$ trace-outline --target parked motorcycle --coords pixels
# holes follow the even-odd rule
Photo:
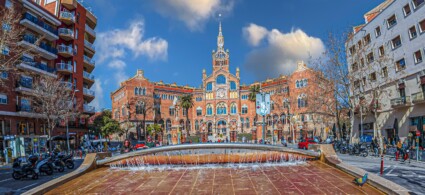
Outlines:
[[[66,156],[62,154],[57,154],[57,158],[63,162],[68,169],[73,169],[74,167],[73,155],[72,153]]]
[[[348,150],[350,155],[356,155],[364,157],[367,157],[368,156],[368,152],[366,146],[363,144],[353,144],[355,145],[350,145],[349,150]]]
[[[28,160],[30,162],[21,166],[22,160],[22,158],[18,158],[14,161],[13,166],[13,171],[12,176],[15,180],[19,180],[23,178],[31,178],[34,180],[38,179],[38,172],[36,168],[35,170],[35,165],[38,159],[36,156],[30,156]]]
[[[39,160],[36,164],[36,168],[39,172],[40,173],[45,173],[47,175],[52,175],[53,173],[53,169],[49,164],[49,159],[48,157],[42,160]]]
[[[52,156],[48,158],[48,164],[50,168],[54,170],[59,172],[63,172],[65,168],[63,167],[65,167],[65,163],[61,160],[57,158],[56,158],[53,156]]]

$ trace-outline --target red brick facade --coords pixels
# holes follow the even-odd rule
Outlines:
[[[143,116],[135,113],[135,102],[147,102],[148,108],[153,108],[145,115],[146,124],[158,123],[162,125],[166,135],[174,128],[179,127],[185,135],[186,131],[185,126],[187,120],[179,106],[173,104],[173,100],[187,94],[192,94],[194,104],[188,114],[190,135],[205,133],[209,135],[208,139],[213,140],[230,138],[231,132],[248,133],[257,132],[257,139],[261,139],[260,126],[256,127],[254,123],[256,117],[255,102],[249,101],[250,87],[261,84],[262,91],[270,93],[273,104],[270,115],[266,117],[268,135],[275,133],[274,130],[280,131],[285,137],[292,137],[289,130],[295,130],[295,137],[299,137],[301,129],[311,132],[316,127],[315,135],[320,135],[320,131],[333,124],[333,117],[330,111],[325,108],[313,111],[309,109],[309,104],[305,107],[298,108],[298,97],[302,97],[307,101],[314,98],[319,88],[316,81],[320,74],[307,67],[303,62],[299,62],[297,70],[289,76],[282,76],[259,83],[254,83],[248,86],[240,84],[240,70],[236,67],[236,74],[231,73],[230,69],[229,52],[224,49],[224,39],[220,27],[219,34],[217,40],[217,50],[212,53],[212,73],[208,75],[205,69],[202,73],[202,88],[196,88],[185,86],[179,86],[175,84],[165,84],[161,82],[151,82],[145,76],[142,70],[138,70],[135,76],[121,83],[121,87],[111,94],[113,117],[123,123],[127,121],[135,123],[131,130],[136,133],[141,123]],[[320,118],[320,124],[316,123],[312,124],[312,119]],[[257,125],[261,125],[262,117],[258,115],[258,121]],[[301,87],[295,87],[302,82],[306,84]],[[332,94],[326,94],[332,100]],[[323,80],[330,87],[330,82]],[[288,126],[289,120],[291,120],[291,127]],[[284,105],[287,100],[289,106]],[[288,110],[292,117],[288,117]],[[171,113],[173,108],[175,113]]]

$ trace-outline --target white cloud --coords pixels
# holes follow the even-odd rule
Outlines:
[[[124,71],[118,71],[114,73],[114,78],[116,81],[118,85],[119,86],[121,82],[122,82],[128,79],[128,77],[125,73]]]
[[[96,91],[95,92],[95,97],[93,101],[89,103],[91,104],[90,105],[95,107],[96,110],[99,110],[103,108],[102,106],[103,104],[103,92],[102,83],[101,79],[97,78],[95,81],[94,85],[92,86],[92,90]]]
[[[115,70],[112,71],[113,73],[114,80],[116,81],[118,86],[120,85],[120,83],[128,79],[128,77],[124,71],[126,66],[126,64],[124,61],[117,59],[115,59],[108,63],[108,67]]]
[[[319,57],[324,52],[325,48],[324,44],[319,38],[313,37],[308,35],[300,29],[291,30],[291,32],[283,33],[276,29],[273,29],[269,31],[263,27],[253,24],[251,24],[243,29],[244,36],[247,42],[255,48],[246,56],[245,63],[245,67],[256,75],[257,79],[263,79],[269,77],[275,77],[281,74],[291,74],[296,68],[296,62],[300,60],[308,61],[310,57],[315,58]],[[263,39],[267,40],[264,46],[259,46],[259,44]],[[264,34],[264,29],[267,32]]]
[[[224,15],[228,15],[232,11],[234,4],[234,0],[198,0],[194,1],[182,0],[158,0],[154,2],[154,7],[157,12],[163,16],[178,20],[185,23],[186,26],[192,31],[197,31],[202,30],[205,23],[211,17],[220,13]]]
[[[108,65],[108,67],[117,69],[121,70],[125,68],[126,67],[126,63],[124,61],[117,59],[115,59],[111,61],[110,62]]]
[[[267,29],[261,26],[251,23],[249,26],[243,28],[243,35],[247,40],[250,45],[254,46],[258,46],[262,39],[263,39],[267,36],[268,32]]]
[[[167,58],[168,43],[166,40],[157,37],[147,38],[144,37],[144,21],[140,20],[131,23],[127,29],[115,29],[110,31],[98,33],[96,42],[98,50],[97,55],[99,64],[106,60],[110,58],[123,58],[126,56],[126,52],[130,51],[134,57],[145,56],[151,60],[166,60]]]

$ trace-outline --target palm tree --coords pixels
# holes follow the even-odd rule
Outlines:
[[[193,98],[192,94],[186,94],[188,95],[183,95],[180,100],[180,104],[181,108],[185,109],[186,113],[186,127],[187,135],[189,135],[189,126],[188,128],[189,115],[188,110],[193,107],[194,103],[193,102]]]
[[[249,96],[249,100],[255,103],[256,101],[256,96],[259,92],[260,94],[260,85],[258,84],[254,84],[256,85],[252,85],[249,90],[250,91]],[[256,112],[255,119],[254,121],[256,122],[258,118],[258,116]],[[254,125],[256,125],[255,123]]]

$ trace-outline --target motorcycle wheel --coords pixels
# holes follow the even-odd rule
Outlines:
[[[43,172],[47,174],[48,175],[52,175],[53,173],[53,169],[49,166],[46,164],[44,166],[43,164],[40,168],[39,172]]]
[[[60,166],[58,170],[59,172],[63,172],[65,170],[63,166]]]
[[[12,177],[16,180],[20,180],[22,177],[22,175],[17,172],[13,172],[12,175]]]
[[[34,170],[30,170],[26,173],[29,175],[33,175],[32,176],[31,178],[34,180],[37,180],[38,179],[38,175]]]
[[[74,167],[74,163],[71,161],[67,161],[66,163],[66,167],[69,169],[73,169]]]

